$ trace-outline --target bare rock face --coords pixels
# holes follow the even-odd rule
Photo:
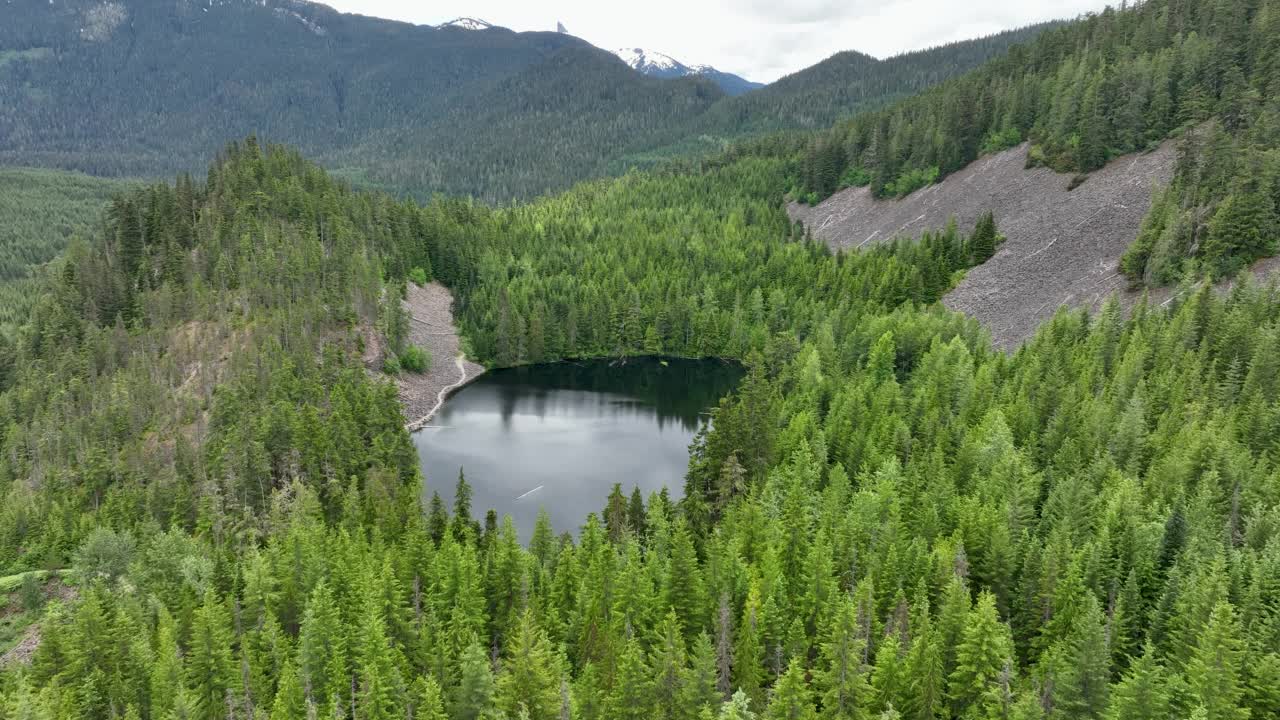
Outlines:
[[[1097,308],[1114,292],[1130,303],[1137,297],[1125,291],[1127,283],[1118,270],[1119,258],[1136,235],[1151,205],[1154,190],[1169,183],[1177,153],[1172,140],[1151,152],[1118,158],[1071,191],[1072,177],[1044,168],[1026,169],[1028,144],[986,157],[938,183],[899,200],[874,200],[866,187],[845,190],[812,208],[794,203],[788,210],[793,220],[800,220],[833,249],[857,248],[903,236],[918,237],[922,231],[943,229],[952,216],[966,233],[984,211],[992,210],[1005,241],[995,256],[982,266],[971,269],[958,286],[943,299],[947,307],[971,315],[988,328],[997,347],[1008,349],[1020,345],[1061,306]]]

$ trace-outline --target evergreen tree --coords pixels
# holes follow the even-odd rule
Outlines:
[[[297,671],[293,663],[289,663],[285,667],[281,675],[279,684],[270,713],[270,720],[305,720],[315,714],[315,708],[307,702],[305,693]]]
[[[1248,708],[1242,706],[1243,687],[1240,677],[1244,652],[1239,636],[1239,628],[1234,609],[1227,602],[1220,602],[1213,609],[1207,625],[1202,629],[1198,645],[1186,671],[1186,678],[1197,701],[1204,710],[1206,720],[1247,720],[1250,714]]]
[[[459,680],[452,693],[452,698],[449,710],[449,717],[459,720],[486,720],[492,716],[495,706],[496,687],[490,662],[483,648],[477,643],[473,642],[465,646],[459,660]]]
[[[813,703],[812,694],[805,679],[805,671],[797,658],[791,662],[787,670],[779,679],[774,689],[764,716],[768,720],[817,720],[818,716]]]
[[[433,678],[427,677],[419,677],[414,681],[411,694],[411,700],[406,713],[407,720],[447,720],[440,688]]]
[[[1012,644],[1007,627],[999,620],[993,595],[985,591],[980,594],[976,603],[969,613],[960,643],[956,651],[956,665],[949,678],[948,689],[956,715],[972,712],[971,708],[989,703],[989,694],[1012,661]]]
[[[172,711],[183,688],[183,668],[179,646],[175,621],[167,610],[161,609],[157,616],[156,649],[150,673],[150,698],[149,711],[153,716],[164,717]]]
[[[1107,714],[1108,720],[1162,720],[1170,717],[1172,712],[1171,697],[1167,672],[1157,661],[1153,648],[1148,644],[1141,656],[1134,662],[1124,679],[1115,686],[1111,693],[1111,701]]]
[[[1239,269],[1243,265],[1274,253],[1277,248],[1277,229],[1280,225],[1277,221],[1275,201],[1256,189],[1243,189],[1227,197],[1219,207],[1209,224],[1209,232],[1201,252],[1205,266],[1217,277],[1224,277]]]
[[[559,716],[561,680],[558,661],[544,631],[536,623],[531,611],[526,610],[521,617],[504,655],[502,667],[497,679],[496,701],[498,708],[512,717],[525,713],[532,720],[553,720]]]
[[[652,672],[645,662],[642,648],[635,636],[627,639],[622,649],[612,687],[604,703],[605,717],[620,720],[646,720],[657,716],[659,709],[655,704],[652,680]]]
[[[669,611],[657,627],[649,664],[654,679],[650,685],[655,712],[653,717],[676,720],[690,716],[692,708],[686,704],[686,692],[685,684],[688,678],[687,654],[681,628],[674,611]]]
[[[344,706],[344,699],[349,693],[349,678],[346,655],[347,642],[338,608],[326,582],[322,580],[316,585],[307,603],[298,640],[298,660],[300,681],[307,692],[307,703],[320,709],[322,715],[327,715]]]
[[[705,590],[692,536],[682,517],[675,522],[670,544],[670,554],[662,587],[662,600],[664,605],[674,610],[676,617],[680,619],[687,640],[703,630],[707,619]]]
[[[863,664],[865,643],[854,600],[847,597],[839,600],[831,619],[831,625],[826,632],[827,639],[820,647],[820,659],[815,677],[824,716],[857,720],[866,717],[865,710],[871,706],[871,690]]]
[[[756,700],[762,697],[764,650],[761,640],[762,628],[759,621],[759,599],[758,590],[753,587],[744,605],[742,622],[740,623],[733,649],[732,677],[733,685],[739,691],[746,693],[747,697]]]
[[[755,720],[759,716],[750,709],[751,702],[749,697],[743,691],[739,690],[729,700],[724,702],[715,720]]]
[[[993,213],[988,211],[980,216],[968,242],[968,252],[971,262],[976,265],[984,263],[996,254],[998,242],[996,226]]]
[[[1109,677],[1108,663],[1109,657],[1102,614],[1095,598],[1088,596],[1084,608],[1075,621],[1070,635],[1058,650],[1061,665],[1055,673],[1053,685],[1054,712],[1065,718],[1099,718],[1106,708]]]
[[[223,605],[211,591],[207,591],[202,605],[196,610],[192,626],[190,649],[185,660],[187,686],[190,690],[194,704],[195,717],[210,720],[219,720],[227,715],[229,707],[234,707],[236,701],[231,697],[236,680],[230,621]]]
[[[463,470],[459,468],[458,480],[455,489],[453,516],[451,526],[451,530],[456,540],[464,542],[469,534],[473,536],[479,533],[479,529],[472,516],[471,503],[473,492],[471,486],[467,483]]]

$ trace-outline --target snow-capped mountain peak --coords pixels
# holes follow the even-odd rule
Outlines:
[[[753,83],[733,74],[722,72],[711,66],[703,64],[689,66],[667,55],[639,48],[623,48],[613,51],[622,61],[635,70],[646,75],[666,79],[683,77],[693,75],[706,77],[721,87],[727,94],[737,95],[762,86],[757,83]]]
[[[664,54],[646,50],[641,48],[623,48],[615,51],[616,55],[632,68],[645,74],[663,76],[688,74],[689,68],[673,58]]]
[[[439,29],[450,28],[457,28],[467,30],[484,30],[493,28],[494,26],[486,21],[467,17],[461,17],[449,22],[435,26]]]

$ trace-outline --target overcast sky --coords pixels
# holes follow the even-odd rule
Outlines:
[[[516,30],[555,30],[557,20],[564,23],[569,32],[607,50],[632,46],[665,53],[687,64],[703,63],[765,83],[823,60],[838,51],[856,49],[878,57],[984,35],[1044,20],[1067,18],[1106,7],[1107,0],[655,0],[624,2],[574,0],[320,0],[340,10],[422,24],[438,24],[464,15]]]

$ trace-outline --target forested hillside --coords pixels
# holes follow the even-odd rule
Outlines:
[[[936,301],[1000,249],[998,218],[835,255],[784,214],[784,193],[835,158],[838,175],[888,193],[1012,140],[1002,117],[1054,167],[1089,171],[1087,131],[1107,117],[1104,158],[1126,148],[1119,127],[1140,128],[1141,145],[1182,129],[1189,149],[1156,218],[1206,218],[1210,232],[1174,256],[1189,277],[1213,238],[1264,242],[1274,202],[1274,93],[1264,92],[1276,0],[1156,0],[1067,26],[981,70],[819,136],[771,136],[707,159],[580,185],[563,194],[501,209],[457,198],[420,205],[352,188],[294,151],[248,139],[223,148],[205,172],[124,192],[32,286],[32,310],[20,329],[0,336],[0,583],[10,602],[0,619],[0,677],[0,720],[90,719],[771,720],[1276,720],[1280,706],[1280,292],[1243,278],[1227,293],[1203,283],[1163,303],[1059,313],[1016,353],[997,352],[979,325]],[[392,345],[403,328],[400,300],[407,280],[440,279],[456,293],[455,313],[474,356],[492,366],[642,354],[721,357],[743,362],[747,376],[693,445],[688,472],[651,497],[611,495],[577,527],[554,528],[544,519],[524,546],[510,520],[478,523],[462,478],[453,512],[423,500],[450,478],[423,477],[393,385],[361,362],[366,337]],[[1109,81],[1147,102],[1129,70],[1164,54],[1176,68],[1165,123],[1123,125],[1100,103]],[[1243,114],[1228,113],[1233,67],[1240,71]]]
[[[1125,11],[1112,9],[1049,31],[978,70],[878,112],[860,114],[813,141],[796,192],[813,203],[841,187],[869,185],[876,196],[902,196],[960,169],[985,153],[1032,141],[1032,161],[1065,172],[1089,173],[1118,155],[1151,148],[1170,135],[1185,136],[1185,148],[1175,180],[1125,259],[1122,268],[1135,283],[1170,284],[1185,276],[1228,276],[1255,259],[1276,253],[1280,165],[1275,151],[1280,139],[1280,59],[1280,6],[1273,0],[1150,0]]]
[[[730,137],[740,134],[794,129],[825,130],[839,120],[913,94],[981,65],[1005,53],[1011,46],[1027,42],[1059,23],[1046,23],[903,54],[880,60],[856,51],[841,52],[813,66],[789,75],[755,92],[719,103],[696,122],[699,130]]]
[[[30,666],[12,665],[3,675],[5,717],[701,718],[1276,717],[1280,671],[1276,438],[1280,299],[1244,283],[1226,298],[1206,290],[1163,308],[1061,315],[1016,356],[995,353],[974,323],[931,304],[964,268],[994,253],[997,229],[986,219],[966,238],[957,232],[835,257],[791,227],[777,202],[791,149],[768,144],[692,171],[603,181],[531,206],[498,211],[452,200],[419,209],[347,190],[291,153],[249,142],[228,149],[201,181],[149,188],[114,202],[105,233],[70,254],[11,352],[0,385],[4,496],[1,555],[10,572],[53,567],[63,600],[31,592],[40,634]],[[573,356],[655,351],[743,358],[749,375],[696,445],[681,500],[614,501],[568,536],[542,522],[525,548],[509,523],[479,527],[468,508],[424,510],[416,461],[392,389],[359,367],[359,328],[374,322],[414,266],[452,283],[475,351],[496,365]]]
[[[431,28],[338,13],[325,6],[293,0],[202,2],[188,0],[10,0],[0,27],[0,162],[78,170],[97,175],[151,177],[198,171],[227,139],[254,133],[296,146],[358,184],[426,198],[437,192],[502,202],[534,196],[681,152],[715,150],[741,132],[827,125],[837,117],[971,69],[1029,33],[1012,33],[919,54],[920,64],[898,61],[875,63],[865,80],[859,68],[831,67],[790,79],[781,92],[787,97],[731,104],[714,82],[694,77],[664,81],[629,70],[618,58],[564,33],[516,33],[503,29]],[[714,108],[715,120],[697,122]]]
[[[37,287],[32,277],[40,266],[59,255],[75,235],[84,233],[99,218],[110,196],[129,187],[121,182],[78,174],[23,168],[0,168],[0,306],[0,332],[23,319],[37,293]]]

